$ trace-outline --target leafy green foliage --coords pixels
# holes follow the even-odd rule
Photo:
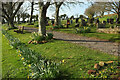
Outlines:
[[[115,61],[111,64],[107,64],[102,68],[99,70],[97,68],[96,73],[90,75],[90,78],[112,78],[116,77],[117,78],[119,74],[119,69],[116,67],[118,67],[118,63],[119,62]]]
[[[56,29],[63,28],[63,25],[57,26],[58,25],[52,27],[54,28],[52,29]]]
[[[51,33],[47,33],[46,40],[50,40],[53,39],[53,34]]]
[[[41,41],[45,40],[45,37],[36,32],[33,32],[31,35],[31,39],[34,41]]]
[[[49,61],[42,57],[41,56],[39,53],[37,53],[34,51],[30,49],[24,45],[20,45],[23,44],[16,38],[15,38],[7,33],[7,31],[3,30],[3,33],[9,41],[12,47],[16,48],[18,50],[19,54],[19,55],[21,58],[22,61],[23,59],[23,63],[25,66],[29,66],[30,68],[30,75],[29,73],[30,78],[56,78],[58,76],[59,72],[58,68],[57,67],[56,63],[55,63],[51,61]],[[33,39],[38,40],[42,40],[43,38],[44,37],[40,38],[35,36],[39,36],[38,34],[34,34],[35,38]],[[51,36],[51,34],[48,35]]]
[[[77,33],[90,33],[91,29],[88,27],[85,27],[81,28],[77,28],[74,30],[76,34]]]

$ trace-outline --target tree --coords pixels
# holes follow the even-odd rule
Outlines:
[[[116,13],[118,18],[120,19],[120,1],[116,2],[113,0],[115,2],[108,2],[105,7],[106,7],[105,10],[108,11],[115,13]]]
[[[116,2],[115,0],[112,0],[111,2],[108,1],[108,2],[97,2],[96,1],[94,2],[97,5],[97,7],[94,8],[94,9],[96,8],[97,10],[99,10],[99,11],[103,11],[103,12],[113,12],[113,13],[117,14],[117,17],[120,18],[120,1],[118,0],[118,2]],[[98,6],[100,6],[99,9],[97,9]],[[100,8],[101,7],[101,8]],[[102,14],[103,14],[103,13]]]
[[[55,12],[55,22],[58,27],[59,24],[59,10],[61,6],[63,3],[64,2],[55,2],[56,11]]]
[[[92,18],[95,14],[94,6],[91,6],[86,9],[84,14],[88,16],[90,18]]]
[[[34,6],[34,2],[31,2],[31,10],[30,21],[30,25],[32,22],[33,14]],[[32,1],[33,1],[34,0],[32,0]]]
[[[79,18],[84,19],[82,18],[87,18],[83,15],[80,15]]]
[[[22,6],[23,2],[2,2],[2,17],[5,18],[8,23],[8,25],[9,23],[11,27],[15,27],[14,24],[14,18],[21,6]]]
[[[50,2],[46,2],[40,1],[42,2],[38,2],[39,6],[39,29],[38,33],[44,36],[46,36],[46,16],[47,10],[50,5]]]

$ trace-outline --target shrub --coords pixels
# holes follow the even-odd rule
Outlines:
[[[46,40],[50,40],[53,39],[53,34],[51,33],[47,33]]]
[[[74,32],[77,33],[87,33],[91,32],[91,29],[88,27],[85,27],[81,28],[75,28]]]
[[[32,41],[40,41],[49,40],[53,39],[53,34],[51,33],[47,33],[47,35],[45,36],[40,35],[39,33],[33,32],[31,36]]]
[[[53,26],[53,30],[54,29],[64,28],[63,25],[58,25],[60,26],[55,25],[57,26]]]
[[[41,41],[45,40],[45,37],[36,32],[33,32],[31,36],[33,42],[34,41]]]
[[[39,27],[38,23],[37,25],[36,23],[35,27]]]

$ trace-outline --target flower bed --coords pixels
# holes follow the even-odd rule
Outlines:
[[[74,32],[77,33],[90,33],[91,31],[92,30],[88,27],[84,27],[80,28],[75,28]]]
[[[32,44],[30,43],[35,44],[45,43],[52,39],[53,39],[53,34],[51,33],[47,33],[46,36],[43,36],[36,32],[33,32],[31,36],[30,35],[31,39],[31,40],[27,43]]]
[[[29,71],[30,73],[28,77],[29,78],[56,78],[58,76],[59,72],[58,68],[56,63],[52,61],[50,61],[44,58],[38,53],[37,53],[34,51],[30,49],[21,43],[19,39],[15,38],[7,33],[7,31],[3,30],[2,31],[3,35],[8,39],[11,46],[13,48],[17,49],[17,50],[19,54],[18,56],[20,56],[22,61],[23,61],[23,63],[24,65],[29,67],[30,69]]]

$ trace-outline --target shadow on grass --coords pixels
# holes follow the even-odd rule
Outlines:
[[[108,40],[114,42],[119,42],[120,44],[120,36],[116,37],[113,37]]]
[[[73,40],[61,39],[54,39],[57,40],[67,41],[76,42],[111,42],[109,41],[102,41],[98,40],[100,41],[92,40]]]

